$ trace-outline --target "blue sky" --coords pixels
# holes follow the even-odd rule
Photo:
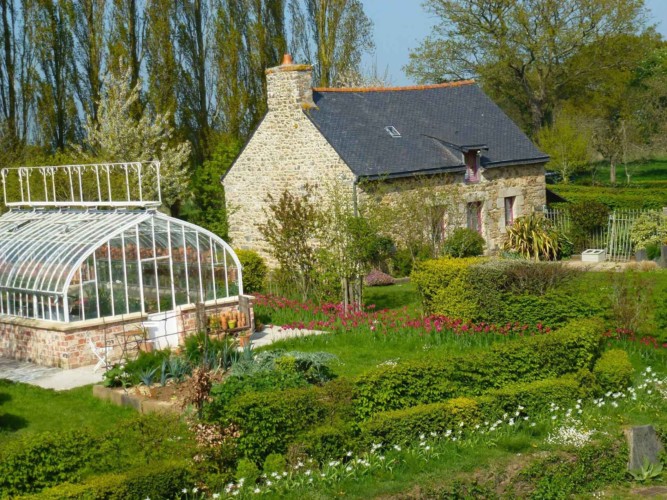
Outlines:
[[[422,8],[422,0],[362,0],[367,15],[374,23],[374,31],[376,48],[374,56],[365,58],[364,63],[366,71],[376,65],[380,75],[387,71],[391,85],[407,85],[415,83],[404,74],[402,68],[409,60],[409,51],[419,45],[420,41],[426,37],[436,20]],[[657,25],[657,30],[667,38],[667,0],[646,0],[646,5],[649,10],[650,22]]]

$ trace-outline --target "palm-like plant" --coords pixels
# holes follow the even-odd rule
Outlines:
[[[559,254],[562,243],[562,237],[552,226],[550,222],[542,214],[534,213],[529,215],[517,218],[514,222],[507,230],[507,238],[503,245],[503,249],[516,252],[526,258],[537,260],[556,260]]]

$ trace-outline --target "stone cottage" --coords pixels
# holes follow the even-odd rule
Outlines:
[[[228,206],[229,234],[236,247],[254,250],[268,258],[268,248],[256,225],[264,221],[268,193],[278,198],[285,189],[298,193],[307,185],[318,186],[333,181],[350,187],[350,196],[362,200],[378,183],[398,187],[416,177],[436,179],[430,188],[446,190],[456,186],[458,222],[480,232],[487,242],[487,250],[492,251],[502,243],[506,226],[517,218],[545,205],[545,164],[549,159],[472,80],[432,85],[384,88],[311,88],[311,66],[293,63],[287,54],[281,65],[266,70],[268,111],[236,161],[222,180]],[[401,189],[391,189],[381,191],[388,200]],[[443,227],[452,225],[443,220]]]

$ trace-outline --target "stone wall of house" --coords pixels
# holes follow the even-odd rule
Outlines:
[[[268,112],[240,155],[223,180],[228,211],[229,235],[235,248],[256,250],[272,267],[276,264],[257,226],[266,222],[267,196],[271,195],[276,201],[285,190],[297,195],[304,195],[306,185],[313,187],[317,197],[326,198],[332,184],[338,185],[338,195],[352,197],[354,175],[306,115],[313,108],[310,67],[304,65],[284,64],[267,70],[267,94]],[[515,217],[527,214],[546,203],[544,164],[499,167],[483,170],[479,183],[465,184],[463,173],[435,178],[429,185],[449,197],[448,206],[455,199],[460,218],[455,225],[465,225],[466,202],[482,201],[483,235],[487,242],[487,251],[493,251],[501,244],[505,233],[504,198],[515,197]],[[411,179],[398,179],[390,183],[382,196],[388,203],[410,183]],[[360,203],[368,193],[359,185]],[[346,193],[340,191],[340,186],[350,190]]]
[[[432,203],[442,206],[446,212],[446,224],[448,228],[465,227],[467,203],[482,202],[482,233],[487,243],[486,251],[490,253],[498,249],[504,240],[506,224],[505,215],[505,197],[515,197],[514,218],[529,214],[546,204],[546,191],[544,171],[544,163],[518,166],[506,166],[487,169],[482,169],[479,183],[465,183],[463,172],[429,177],[421,177],[418,181],[408,178],[402,178],[376,184],[359,184],[359,203],[365,203],[372,196],[375,202],[393,204],[404,192],[416,200],[423,199],[425,203]],[[415,196],[414,190],[430,189],[429,195]],[[396,239],[400,241],[400,235],[391,235]]]
[[[314,187],[315,196],[322,196],[334,185],[348,186],[351,193],[354,176],[340,157],[308,118],[307,113],[312,107],[311,66],[289,64],[267,70],[268,112],[239,157],[223,180],[229,220],[229,236],[235,248],[256,250],[271,264],[275,264],[271,256],[266,242],[257,227],[266,221],[267,195],[277,200],[285,190],[297,195],[304,195],[306,186]]]
[[[98,363],[96,359],[88,344],[89,336],[97,346],[112,345],[114,349],[109,357],[110,361],[119,360],[121,355],[118,336],[124,333],[138,330],[146,317],[138,313],[122,318],[107,318],[103,320],[94,320],[71,323],[59,323],[6,316],[0,317],[0,356],[8,358],[32,362],[41,365],[69,369]],[[178,309],[179,344],[182,344],[186,336],[196,333],[198,329],[196,306],[188,305]],[[206,303],[206,315],[237,309],[239,305],[238,298]],[[254,310],[252,306],[252,297],[248,297],[250,326],[254,328]]]

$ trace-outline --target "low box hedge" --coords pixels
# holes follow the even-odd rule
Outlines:
[[[449,430],[456,431],[463,422],[465,429],[485,421],[494,421],[507,413],[514,414],[521,405],[521,415],[536,415],[545,411],[552,403],[562,406],[570,404],[579,398],[585,397],[590,393],[590,389],[582,386],[578,380],[586,382],[590,379],[590,373],[581,372],[576,378],[572,375],[558,378],[553,378],[526,383],[511,384],[501,389],[494,389],[480,396],[455,398],[440,403],[424,404],[404,409],[377,413],[360,425],[362,442],[400,443],[412,441],[422,434],[434,432],[441,434]]]
[[[225,421],[234,425],[239,429],[238,449],[241,455],[259,462],[271,453],[284,454],[287,450],[288,444],[294,441],[296,437],[311,428],[322,425],[335,425],[353,420],[351,408],[353,387],[348,380],[336,380],[319,387],[312,387],[271,392],[246,393],[240,396],[229,405]]]
[[[613,349],[603,353],[594,366],[593,373],[598,384],[602,392],[611,391],[622,391],[626,389],[631,385],[633,372],[634,370],[628,355],[624,350],[618,349]]]
[[[383,366],[371,370],[357,381],[354,404],[357,418],[363,421],[375,413],[442,401],[458,396],[479,395],[491,389],[500,388],[510,383],[525,382],[557,377],[583,369],[591,369],[601,350],[604,326],[600,319],[575,320],[554,333],[494,344],[488,351],[443,359],[411,361],[394,366]]]
[[[194,478],[187,464],[180,462],[166,462],[143,467],[123,473],[116,473],[99,475],[79,484],[65,483],[46,489],[35,495],[20,497],[25,499],[54,500],[76,499],[95,500],[118,500],[151,498],[152,499],[175,498],[180,495],[183,488],[192,488]]]

